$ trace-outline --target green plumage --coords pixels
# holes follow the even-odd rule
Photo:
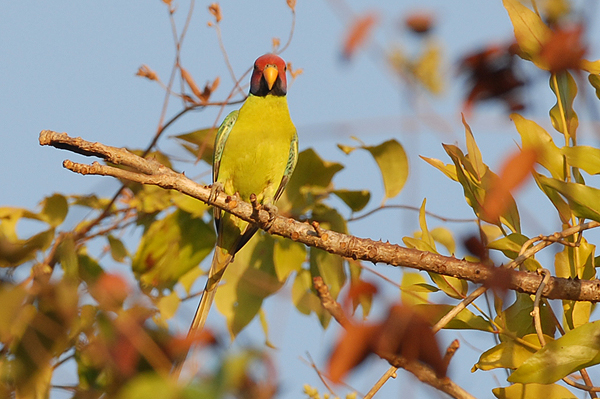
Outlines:
[[[250,94],[239,111],[234,111],[226,117],[217,133],[213,161],[213,188],[217,188],[229,195],[238,195],[241,200],[249,202],[251,194],[255,194],[259,203],[272,206],[281,195],[295,167],[298,154],[298,144],[296,130],[291,120],[285,95],[277,95],[269,94],[257,96]],[[206,286],[201,301],[190,329],[190,334],[203,328],[218,285],[226,268],[235,255],[252,236],[256,232],[257,228],[224,211],[215,208],[215,219],[217,231],[217,243]]]

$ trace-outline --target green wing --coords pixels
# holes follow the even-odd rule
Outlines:
[[[274,202],[278,200],[282,194],[295,168],[298,158],[298,139],[297,134],[294,134],[290,147],[288,160],[284,174],[279,186],[275,194],[274,198]]]
[[[221,160],[224,148],[229,135],[237,119],[240,110],[234,110],[224,120],[218,130],[215,139],[213,158],[213,185],[216,183],[218,178]],[[214,208],[214,217],[216,230],[219,232],[220,226],[221,212],[218,208]]]
[[[215,140],[213,156],[213,183],[217,182],[220,166],[222,156],[225,145],[229,135],[237,119],[240,110],[235,110],[230,113],[224,120],[220,126],[217,132]]]

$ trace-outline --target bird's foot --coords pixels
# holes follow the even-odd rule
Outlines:
[[[267,229],[271,227],[275,218],[278,214],[278,210],[277,206],[271,203],[266,203],[264,204],[263,205],[263,209],[267,211],[269,214],[269,219],[266,226],[265,226]]]
[[[220,182],[216,182],[212,184],[211,188],[211,192],[209,196],[209,201],[210,203],[215,202],[220,193],[224,191],[224,185]]]

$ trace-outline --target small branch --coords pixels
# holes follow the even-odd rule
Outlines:
[[[417,361],[409,361],[405,358],[392,353],[379,353],[378,351],[377,355],[388,362],[392,366],[380,380],[381,386],[394,374],[395,369],[402,368],[410,372],[422,382],[431,386],[455,398],[464,398],[473,399],[475,398],[447,377],[443,378],[438,378],[433,370],[429,367]],[[346,317],[342,310],[341,306],[331,296],[327,287],[324,283],[321,277],[314,277],[313,283],[323,306],[334,318],[342,327],[346,328],[350,325],[350,321]]]
[[[586,223],[582,223],[575,226],[553,234],[549,236],[540,236],[529,239],[528,241],[524,243],[517,258],[516,258],[505,266],[513,268],[518,266],[541,250],[554,243],[559,243],[568,246],[576,246],[576,244],[563,240],[565,238],[589,229],[600,227],[600,222],[595,221],[591,221]],[[531,248],[528,247],[536,241],[542,241]]]
[[[144,184],[156,185],[166,189],[173,189],[231,213],[243,220],[265,227],[268,233],[278,235],[343,257],[428,271],[471,281],[479,285],[495,277],[495,270],[487,265],[409,248],[323,229],[317,234],[312,225],[278,215],[270,215],[268,211],[261,208],[254,217],[252,204],[240,201],[229,204],[226,194],[221,194],[213,201],[209,200],[211,189],[198,184],[183,175],[159,164],[156,160],[141,158],[123,149],[88,142],[80,138],[71,138],[65,133],[59,133],[46,130],[40,133],[40,144],[53,146],[86,155],[94,155],[113,163],[128,166],[137,170],[130,171],[96,163],[89,165],[65,161],[63,166],[77,173],[113,176]],[[600,280],[580,280],[551,277],[543,296],[552,299],[564,299],[595,302],[600,301]],[[507,288],[525,293],[535,294],[543,278],[535,273],[511,270],[511,278]],[[583,229],[585,224],[571,229]]]
[[[482,286],[478,288],[465,298],[450,311],[445,315],[432,327],[432,332],[436,333],[443,328],[455,317],[464,309],[471,303],[480,296],[487,291],[487,287]]]
[[[534,304],[534,308],[531,314],[533,316],[535,329],[539,340],[542,347],[546,345],[545,339],[543,335],[540,314],[540,302],[542,294],[551,276],[550,270],[545,269],[541,269],[537,271],[543,275],[543,279],[539,286],[535,296]]]
[[[600,392],[600,387],[589,386],[581,384],[574,382],[571,378],[567,377],[566,377],[562,379],[564,380],[563,381],[569,385],[574,387],[578,389],[584,390],[584,391],[592,393],[593,392]]]
[[[330,394],[336,396],[334,392],[326,381],[324,377],[313,360],[309,352],[306,353],[310,366],[315,370],[315,371],[323,384]]]
[[[396,373],[398,369],[394,366],[391,366],[384,374],[364,397],[363,399],[371,399],[381,388],[390,378],[394,378],[395,379],[397,375]]]
[[[333,299],[330,294],[328,288],[324,283],[322,277],[315,277],[313,280],[313,285],[321,301],[322,306],[327,310],[342,327],[347,328],[350,326],[350,322],[346,316],[340,304]]]
[[[371,215],[381,210],[388,209],[401,209],[412,210],[417,212],[421,209],[419,207],[407,205],[382,205],[363,214],[358,216],[347,219],[348,222],[355,221],[362,219]],[[477,219],[473,218],[453,218],[445,217],[425,210],[426,215],[435,218],[444,222],[451,222],[462,223],[477,222]]]

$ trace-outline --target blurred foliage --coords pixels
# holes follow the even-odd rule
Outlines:
[[[74,398],[272,398],[280,388],[274,361],[262,349],[244,348],[234,352],[219,351],[219,340],[208,330],[197,337],[186,337],[170,328],[182,302],[195,299],[195,282],[205,274],[200,265],[216,243],[210,207],[175,191],[123,181],[124,189],[116,202],[83,193],[71,195],[53,194],[43,199],[36,210],[0,206],[0,397],[47,398],[53,388],[71,391]],[[566,0],[547,0],[533,10],[517,0],[502,1],[515,30],[515,44],[493,45],[462,57],[458,72],[467,75],[466,116],[483,100],[497,99],[514,111],[524,108],[519,89],[527,83],[515,66],[524,60],[549,75],[549,92],[557,101],[548,114],[553,133],[518,114],[510,115],[521,141],[496,173],[487,165],[465,117],[465,149],[453,143],[442,146],[450,161],[421,157],[459,186],[477,221],[478,234],[462,242],[471,259],[503,271],[496,263],[516,261],[532,238],[525,234],[514,192],[528,180],[534,180],[541,196],[556,208],[555,221],[566,229],[588,220],[600,222],[599,189],[585,183],[600,172],[600,148],[578,144],[579,116],[575,109],[582,84],[600,93],[600,61],[587,61],[581,25],[571,25],[572,7]],[[430,328],[467,296],[472,287],[465,280],[437,274],[406,271],[398,283],[402,305],[393,305],[386,320],[369,324],[368,319],[378,288],[364,280],[362,263],[260,232],[249,242],[226,273],[214,303],[225,317],[232,340],[258,315],[269,346],[268,327],[262,304],[288,282],[291,302],[299,313],[316,317],[326,329],[332,316],[323,308],[313,286],[313,278],[321,277],[333,298],[339,298],[348,313],[368,322],[354,324],[340,339],[329,360],[330,372],[338,381],[370,353],[384,350],[422,361],[444,376],[447,365],[442,359]],[[558,316],[546,300],[540,305],[540,332],[531,323],[535,297],[525,294],[505,295],[509,285],[503,273],[495,272],[487,311],[477,306],[460,311],[444,328],[468,330],[498,337],[495,345],[483,352],[471,371],[507,369],[511,386],[492,390],[497,398],[542,397],[574,397],[570,390],[554,383],[572,373],[600,363],[599,321],[591,321],[593,303],[564,300]],[[381,196],[382,207],[399,194],[407,181],[410,161],[416,159],[394,138],[379,144],[338,145],[352,163],[356,150],[366,150],[379,170],[384,192],[335,186],[334,181],[345,165],[324,159],[311,147],[300,153],[297,168],[277,206],[282,215],[300,220],[317,221],[323,228],[350,234],[349,217],[370,207],[372,196]],[[435,19],[425,12],[407,16],[404,27],[417,36],[421,50],[412,56],[395,43],[385,53],[384,62],[411,89],[439,95],[447,82],[442,71],[442,50],[435,36]],[[594,280],[599,262],[594,244],[580,234],[561,237],[564,248],[556,253],[553,265],[543,265],[532,255],[517,265],[523,271],[537,271],[546,266],[557,277]],[[430,229],[425,199],[418,211],[419,230],[402,239],[407,248],[454,256],[460,249],[451,230],[441,225]],[[370,11],[351,21],[342,49],[349,61],[368,45],[381,19]],[[190,157],[211,164],[215,128],[208,128],[174,136]],[[188,107],[206,107],[219,82],[218,77],[201,90],[188,71],[179,65],[183,89],[193,94],[178,93]],[[193,345],[208,361],[199,366],[190,382],[182,385],[168,376],[173,362],[185,355]],[[71,386],[56,386],[52,378],[70,364],[77,370]],[[89,215],[73,227],[66,219],[74,209]],[[157,73],[142,65],[137,75],[160,83]],[[308,398],[332,397],[308,385],[303,389]],[[157,151],[148,154],[171,168],[170,155]],[[223,17],[217,3],[210,6],[215,27]],[[23,236],[18,225],[25,221],[36,232]],[[114,274],[116,262],[123,273]],[[589,80],[578,79],[586,72]]]

